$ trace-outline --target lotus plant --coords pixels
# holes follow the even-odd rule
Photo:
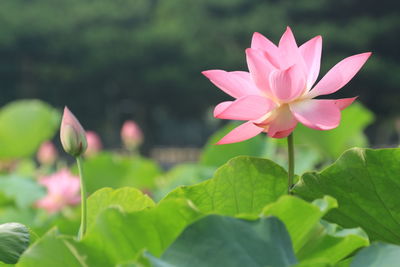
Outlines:
[[[79,157],[86,151],[87,147],[87,142],[86,135],[85,131],[79,122],[69,109],[65,106],[60,129],[60,139],[63,147],[66,152],[71,155],[75,157]]]
[[[322,47],[322,36],[316,36],[299,47],[290,28],[288,26],[277,46],[265,37],[259,33],[254,33],[251,44],[251,48],[246,49],[246,56],[249,72],[243,71],[237,71],[229,72],[221,70],[210,70],[202,72],[210,81],[236,100],[223,102],[217,105],[214,110],[214,116],[220,119],[241,120],[245,122],[233,130],[221,139],[217,144],[225,144],[243,141],[251,138],[263,132],[273,138],[281,138],[288,137],[289,157],[289,190],[293,184],[294,166],[292,133],[299,122],[310,128],[318,130],[330,130],[335,128],[339,125],[341,117],[341,111],[352,103],[357,97],[338,99],[314,99],[316,97],[333,93],[339,90],[351,80],[364,64],[372,53],[365,53],[354,55],[344,59],[338,63],[320,80],[315,84],[319,75]]]
[[[84,180],[82,156],[85,152],[87,148],[87,142],[86,135],[85,131],[77,119],[67,107],[65,107],[61,124],[60,133],[60,137],[62,145],[65,151],[71,155],[75,157],[79,171],[81,195],[81,222],[80,229],[78,233],[78,240],[81,240],[86,231],[87,223],[86,191]]]

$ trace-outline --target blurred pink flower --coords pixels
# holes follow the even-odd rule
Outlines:
[[[220,140],[217,144],[225,144],[243,141],[251,138],[265,131],[271,138],[282,138],[287,136],[296,128],[298,121],[308,127],[319,130],[328,130],[336,128],[340,124],[341,111],[352,103],[357,97],[333,100],[321,99],[312,99],[318,96],[330,94],[336,92],[348,83],[360,69],[372,53],[363,53],[346,58],[337,64],[313,87],[319,75],[322,46],[322,36],[317,36],[298,47],[291,30],[288,26],[286,32],[282,35],[278,47],[260,33],[254,33],[251,44],[251,48],[246,49],[247,64],[250,72],[240,71],[227,72],[222,70],[209,70],[202,73],[214,84],[226,93],[232,96],[236,100],[223,102],[216,106],[214,113],[215,118],[248,121],[233,130]]]
[[[37,207],[45,209],[49,213],[53,213],[57,212],[61,210],[66,206],[71,205],[75,205],[80,203],[80,181],[78,176],[72,175],[68,169],[63,169],[49,176],[45,176],[39,179],[39,183],[44,186],[47,190],[47,195],[43,198],[37,201],[36,204]]]
[[[49,165],[53,164],[56,160],[58,156],[57,150],[56,149],[53,143],[49,141],[44,141],[46,142],[42,143],[38,150],[37,155],[37,159],[40,164],[45,165]]]
[[[141,144],[143,141],[143,134],[140,128],[134,121],[130,120],[126,121],[125,121],[122,127],[121,132],[121,137],[124,144],[127,148],[134,148]]]
[[[86,156],[91,156],[97,154],[102,148],[102,144],[101,140],[99,136],[96,132],[92,131],[87,131],[86,133],[87,145],[87,149],[85,153]]]

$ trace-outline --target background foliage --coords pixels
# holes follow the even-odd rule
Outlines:
[[[210,107],[227,97],[200,75],[201,70],[217,68],[232,70],[245,69],[244,49],[249,46],[252,33],[257,30],[276,42],[287,25],[291,25],[300,44],[319,33],[324,39],[322,73],[343,57],[372,50],[374,54],[359,75],[340,94],[344,96],[360,95],[359,99],[377,114],[379,123],[368,131],[373,144],[391,143],[395,139],[393,120],[399,112],[400,95],[398,91],[400,66],[399,39],[396,35],[400,28],[399,3],[391,0],[340,1],[330,0],[315,1],[307,0],[290,1],[260,0],[194,0],[190,1],[174,0],[163,1],[155,0],[58,0],[2,0],[0,4],[0,78],[2,90],[1,105],[18,98],[40,98],[59,108],[67,104],[76,113],[87,128],[101,132],[108,146],[115,146],[119,135],[116,131],[126,118],[136,119],[145,128],[147,145],[201,145],[219,122],[208,119]]]

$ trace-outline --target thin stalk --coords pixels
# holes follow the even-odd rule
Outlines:
[[[288,194],[291,194],[291,190],[293,186],[294,178],[294,170],[295,166],[294,155],[293,133],[292,133],[287,137],[288,149]]]
[[[81,201],[81,222],[80,227],[77,238],[78,240],[82,240],[82,238],[84,235],[86,231],[87,225],[87,215],[86,194],[86,189],[84,179],[83,169],[82,158],[81,156],[77,156],[76,159],[79,172],[80,180]]]

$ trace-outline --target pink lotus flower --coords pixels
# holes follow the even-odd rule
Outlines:
[[[215,118],[247,121],[233,130],[220,140],[217,144],[224,144],[244,141],[266,131],[271,138],[282,138],[288,136],[295,128],[299,122],[308,127],[319,130],[328,130],[336,128],[340,124],[341,111],[353,102],[357,97],[333,100],[313,99],[318,96],[330,94],[336,92],[348,83],[360,69],[372,53],[363,53],[346,58],[337,64],[314,86],[319,74],[322,45],[322,36],[317,36],[298,47],[291,30],[288,26],[286,32],[282,35],[278,47],[258,32],[253,34],[251,48],[246,49],[246,55],[249,72],[241,71],[228,72],[221,70],[211,70],[202,72],[212,83],[237,100],[223,102],[216,106],[214,113]]]
[[[53,143],[49,141],[44,141],[46,142],[42,143],[38,150],[37,155],[37,159],[40,164],[45,165],[49,165],[53,164],[56,160],[58,155],[57,151]]]
[[[45,176],[39,179],[39,183],[47,188],[47,195],[43,198],[37,201],[36,204],[37,207],[45,209],[49,213],[53,213],[57,212],[61,210],[65,207],[69,205],[75,205],[80,203],[80,198],[79,194],[80,190],[80,182],[79,177],[72,175],[68,169],[63,169],[49,176]]]
[[[86,156],[91,156],[97,154],[102,148],[102,144],[101,140],[99,136],[96,132],[92,131],[87,131],[86,133],[87,145],[87,149],[85,153]]]
[[[143,134],[140,128],[135,122],[131,120],[126,120],[128,121],[125,121],[121,129],[121,137],[124,144],[127,148],[134,148],[141,144],[143,141]]]

